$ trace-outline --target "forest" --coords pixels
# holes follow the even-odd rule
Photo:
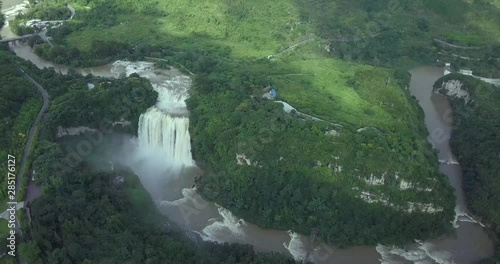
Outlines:
[[[28,205],[30,209],[30,217],[23,211],[20,219],[24,235],[19,247],[19,255],[29,263],[226,263],[296,263],[293,259],[279,254],[256,253],[251,246],[234,244],[217,244],[202,241],[197,235],[168,221],[165,216],[159,214],[151,198],[135,175],[127,168],[122,168],[113,173],[96,172],[83,160],[65,164],[68,152],[56,137],[57,127],[84,125],[109,133],[116,132],[136,133],[138,116],[156,102],[157,93],[152,90],[150,82],[134,74],[125,79],[110,79],[81,76],[71,69],[68,75],[57,74],[53,69],[38,69],[35,65],[20,59],[5,51],[0,51],[2,69],[0,77],[3,123],[1,132],[12,137],[2,137],[2,155],[18,149],[13,144],[18,128],[24,128],[26,122],[30,126],[34,116],[28,116],[30,108],[24,109],[37,91],[21,77],[17,67],[21,67],[49,91],[51,103],[34,152],[33,168],[37,169],[36,182],[42,186],[42,196]],[[133,128],[112,128],[108,132],[113,120],[134,120]],[[1,234],[1,253],[6,249],[5,234]],[[118,186],[115,178],[121,175],[125,176],[125,182]],[[2,263],[15,263],[11,257],[2,258]],[[87,86],[88,81],[94,82],[94,88],[90,91]]]
[[[293,259],[277,254],[256,254],[250,246],[231,244],[215,244],[203,241],[194,234],[190,234],[191,239],[186,238],[190,232],[170,222],[156,211],[156,207],[137,177],[127,169],[118,170],[113,173],[96,173],[83,161],[69,170],[53,172],[58,182],[40,182],[44,187],[43,195],[30,205],[31,221],[25,220],[23,224],[24,241],[20,246],[20,256],[29,263],[197,263],[295,263]],[[44,142],[38,150],[37,155],[52,156],[50,160],[57,162],[61,159],[62,147],[58,143]],[[115,178],[125,174],[125,183],[117,184]]]
[[[23,78],[17,66],[13,61],[12,57],[3,46],[0,49],[0,117],[2,121],[0,125],[0,156],[5,157],[9,154],[15,156],[18,162],[21,159],[25,144],[31,125],[42,105],[42,99],[31,83]],[[0,208],[3,212],[7,207],[7,188],[0,189]],[[2,176],[0,179],[1,183],[7,186],[7,166],[1,166],[0,171]]]
[[[463,84],[462,88],[469,94],[471,101],[467,104],[461,99],[454,97],[450,98],[453,111],[454,125],[450,142],[454,152],[457,156],[463,172],[463,183],[469,207],[476,215],[496,233],[497,241],[500,241],[500,163],[498,162],[500,153],[500,107],[497,103],[500,99],[500,89],[494,86],[471,77],[458,74],[450,74],[438,80],[433,87],[437,91],[444,83],[454,80],[458,80]],[[496,259],[490,263],[500,262],[500,246],[496,248]]]
[[[156,207],[136,176],[125,170],[108,173],[93,173],[85,163],[81,163],[69,172],[59,175],[60,185],[47,184],[43,195],[32,204],[30,228],[26,226],[28,242],[21,244],[21,257],[31,263],[181,263],[296,263],[292,259],[276,254],[256,254],[250,246],[234,244],[215,244],[203,241],[194,234],[190,234],[191,240],[185,234],[190,232],[170,222],[156,211]],[[55,150],[47,153],[44,149],[44,155],[63,150],[55,142],[51,147]],[[126,175],[124,183],[117,185],[115,178],[120,175]]]
[[[236,215],[264,227],[293,230],[307,235],[315,228],[322,240],[340,246],[402,243],[437,236],[450,230],[454,204],[453,192],[445,176],[439,172],[437,157],[426,140],[427,132],[423,123],[423,113],[407,90],[409,79],[406,70],[415,65],[432,63],[447,56],[480,56],[486,60],[471,64],[475,70],[491,76],[499,64],[490,59],[499,43],[498,8],[493,1],[388,1],[348,0],[291,1],[193,1],[173,0],[166,3],[152,0],[132,1],[75,0],[70,3],[78,10],[72,21],[49,31],[54,47],[44,44],[35,46],[35,52],[43,58],[75,67],[105,64],[116,59],[141,60],[150,57],[166,61],[161,63],[176,66],[194,74],[192,95],[188,102],[193,156],[207,174],[198,182],[202,195],[214,191],[224,194],[213,199]],[[301,112],[316,117],[321,121],[305,120],[295,113],[286,114],[281,104],[261,98],[265,87],[278,89],[278,99],[288,102]],[[454,45],[489,47],[474,54],[435,44],[436,37]],[[65,1],[39,1],[44,8],[61,9]],[[72,122],[60,111],[50,126],[54,129],[58,121]],[[90,113],[77,113],[88,124],[92,124]],[[238,155],[243,155],[250,161],[238,166]],[[79,96],[64,95],[67,100],[76,100],[86,88],[81,88]],[[82,97],[89,101],[97,99],[92,95]],[[35,18],[32,12],[22,19]],[[409,210],[416,204],[424,208]],[[132,80],[122,80],[124,87]],[[102,102],[109,100],[104,92]]]
[[[194,80],[195,93],[188,100],[188,106],[191,110],[190,123],[194,158],[211,172],[199,182],[202,194],[217,193],[216,202],[224,205],[235,214],[266,228],[286,229],[290,228],[306,235],[316,228],[320,237],[329,243],[343,246],[407,242],[416,237],[431,237],[447,230],[453,203],[453,197],[446,180],[430,167],[409,167],[407,162],[405,170],[399,162],[411,158],[421,160],[422,164],[431,164],[432,152],[425,153],[425,145],[414,142],[407,148],[403,144],[407,144],[388,128],[382,135],[372,132],[359,133],[348,124],[336,125],[323,122],[307,121],[285,113],[280,105],[260,98],[252,92],[251,86],[256,84],[250,82],[246,91],[234,90],[227,83],[225,91],[212,90],[222,85],[213,72],[208,77],[201,75]],[[408,179],[422,187],[429,186],[439,189],[439,193],[410,190],[398,191],[399,181],[395,174],[387,176],[385,185],[372,187],[363,181],[363,175],[379,172],[381,176],[386,170],[397,174],[398,170]],[[409,214],[401,212],[408,201],[436,204],[445,208],[443,212],[432,214],[418,212]],[[376,203],[369,205],[357,197],[360,188],[389,198],[397,206],[391,207]],[[237,165],[235,155],[242,152],[251,162],[247,165]],[[338,130],[339,136],[325,136],[326,132]],[[422,125],[412,128],[424,134]],[[385,152],[389,149],[394,149],[394,156]],[[438,180],[435,184],[429,185],[433,178]],[[408,128],[400,127],[399,134]],[[405,226],[404,235],[401,231],[400,226]],[[248,76],[251,81],[259,78]],[[388,221],[395,225],[385,226]],[[421,149],[421,154],[413,149]]]

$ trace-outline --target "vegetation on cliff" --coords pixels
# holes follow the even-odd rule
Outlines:
[[[21,143],[14,134],[30,126],[34,116],[30,118],[32,96],[34,88],[20,76],[16,67],[20,66],[50,92],[52,104],[43,127],[44,133],[33,154],[33,166],[37,169],[36,182],[42,186],[42,197],[27,205],[30,209],[30,219],[24,214],[21,223],[24,236],[19,246],[19,255],[29,263],[221,263],[295,263],[294,259],[277,254],[256,253],[251,246],[234,244],[216,244],[202,241],[194,234],[173,224],[157,212],[156,207],[137,177],[127,168],[120,167],[113,172],[99,172],[86,163],[93,153],[68,163],[69,149],[64,147],[61,141],[55,139],[55,128],[61,126],[85,125],[98,129],[103,129],[98,125],[122,118],[137,121],[139,115],[156,102],[156,94],[152,89],[150,83],[136,75],[132,75],[127,78],[116,80],[80,76],[71,71],[67,77],[56,73],[51,69],[40,70],[30,63],[25,62],[4,51],[0,51],[1,69],[0,81],[3,124],[1,128],[7,137],[2,137],[1,154],[6,157],[6,153],[15,154],[18,146],[12,143]],[[14,258],[5,255],[4,263],[14,263]],[[87,83],[91,79],[95,85],[92,90],[88,90]],[[6,249],[6,239],[2,233],[2,250]],[[115,180],[122,175],[124,182]],[[135,100],[133,104],[126,100]],[[185,234],[190,234],[191,241]]]
[[[500,107],[498,103],[500,99],[500,89],[494,86],[471,77],[458,74],[450,74],[438,80],[433,88],[446,95],[446,89],[440,89],[442,85],[452,81],[459,81],[462,90],[468,94],[468,102],[456,97],[449,97],[453,110],[453,118],[454,124],[450,142],[454,152],[457,156],[463,172],[463,184],[469,207],[475,215],[479,216],[482,222],[492,227],[500,240],[500,161]],[[498,248],[496,261],[500,261],[500,248]]]

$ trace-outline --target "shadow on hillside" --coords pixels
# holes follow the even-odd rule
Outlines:
[[[484,48],[477,54],[469,54],[463,50],[457,49],[445,51],[465,57],[479,56],[481,58],[500,57],[500,54],[496,55],[500,45],[500,30],[494,25],[500,25],[500,10],[487,0],[477,1],[472,4],[462,0],[435,0],[413,1],[401,0],[397,1],[387,0],[376,1],[364,0],[318,0],[314,1],[302,0],[293,0],[300,11],[301,19],[313,26],[316,35],[328,41],[330,46],[330,57],[351,61],[358,61],[376,66],[401,67],[412,64],[419,65],[436,63],[436,59],[444,59],[436,52],[446,48],[436,46],[433,39],[438,38],[453,44],[464,46],[479,46]],[[498,68],[495,63],[482,63],[481,68]],[[479,21],[489,21],[490,28],[478,23]],[[471,64],[470,61],[463,61],[462,64]]]

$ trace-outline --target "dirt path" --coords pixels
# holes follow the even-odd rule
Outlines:
[[[471,47],[455,45],[439,39],[435,38],[434,41],[445,46],[446,46],[459,49],[478,50],[482,48],[480,47]]]
[[[285,53],[293,50],[298,47],[307,43],[316,40],[314,39],[316,38],[312,37],[310,38],[309,38],[293,45],[275,54],[267,56],[267,59],[270,59],[278,57]]]

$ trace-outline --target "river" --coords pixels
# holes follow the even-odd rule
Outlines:
[[[316,242],[310,244],[310,238],[291,232],[263,229],[235,217],[227,210],[201,198],[192,186],[193,181],[199,170],[192,166],[184,166],[178,173],[181,177],[174,177],[163,183],[148,185],[146,180],[152,177],[139,169],[136,171],[157,204],[160,211],[179,224],[196,233],[206,240],[225,242],[237,242],[250,244],[260,251],[274,251],[292,255],[297,259],[303,259],[310,250],[310,260],[319,263],[446,263],[467,264],[491,255],[493,251],[493,246],[484,229],[469,216],[461,186],[461,173],[460,166],[453,163],[456,159],[451,152],[448,142],[451,133],[452,113],[446,98],[432,92],[432,85],[443,73],[443,68],[428,66],[413,69],[410,87],[410,91],[418,100],[425,113],[425,122],[430,134],[428,140],[439,152],[439,159],[443,161],[439,169],[448,176],[457,196],[457,218],[454,222],[455,228],[455,236],[447,236],[431,241],[416,241],[413,245],[401,246],[354,247],[346,249],[340,249]],[[112,64],[76,70],[80,73],[106,77],[116,77],[135,72],[151,81],[153,85],[159,89],[171,89],[173,84],[189,89],[190,81],[180,78],[179,73],[174,70],[170,71],[154,69],[153,64],[145,62],[126,62],[120,61]],[[64,74],[69,67],[48,62],[36,56],[28,46],[21,44],[10,44],[12,50],[20,57],[31,61],[40,68],[51,67]],[[7,9],[11,10],[22,1],[17,0],[7,0],[2,8],[2,12]],[[1,30],[2,37],[13,36],[9,29]],[[112,159],[109,154],[104,160]],[[122,152],[132,153],[128,149]],[[123,142],[116,142],[117,146]]]

